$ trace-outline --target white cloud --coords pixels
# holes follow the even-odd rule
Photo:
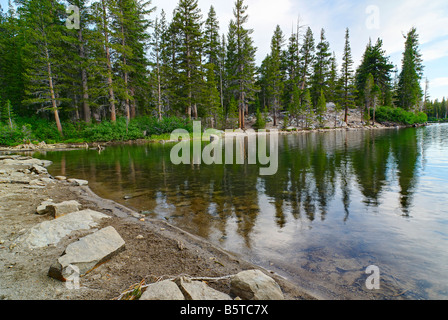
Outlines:
[[[425,62],[428,62],[440,59],[441,58],[448,57],[448,40],[444,40],[438,42],[432,43],[426,46],[422,49],[422,56]]]
[[[446,87],[448,90],[448,77],[440,77],[442,78],[437,78],[430,81],[430,86],[433,88]]]

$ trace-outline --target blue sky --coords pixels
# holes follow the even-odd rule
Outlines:
[[[276,25],[280,25],[287,38],[300,16],[301,24],[312,28],[316,39],[320,34],[320,30],[324,28],[332,50],[337,54],[339,66],[341,64],[340,57],[343,49],[346,26],[350,29],[351,37],[351,45],[355,64],[358,64],[370,37],[374,43],[378,37],[383,40],[383,46],[393,63],[401,67],[401,60],[404,47],[404,35],[414,26],[418,30],[425,68],[425,76],[430,82],[430,92],[431,99],[448,97],[448,1],[444,0],[423,1],[419,0],[312,0],[247,0],[249,19],[248,25],[255,30],[253,36],[257,49],[257,59],[259,63],[269,52],[270,41]],[[211,5],[214,6],[220,21],[221,33],[227,33],[228,24],[233,15],[234,0],[198,0],[205,19]],[[170,20],[172,12],[179,0],[152,0],[152,4],[157,7],[156,15],[164,8]],[[0,0],[0,4],[5,8],[8,0]]]

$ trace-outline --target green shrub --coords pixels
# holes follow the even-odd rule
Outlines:
[[[408,125],[419,124],[425,123],[429,120],[426,114],[422,112],[412,112],[406,111],[400,108],[396,108],[384,106],[377,108],[375,116],[376,120],[381,123],[390,122]],[[373,110],[369,110],[371,111],[371,116],[373,116]]]
[[[36,117],[28,118],[17,118],[12,129],[4,123],[0,123],[0,145],[14,146],[29,141],[35,141],[39,142],[44,141],[48,144],[61,143],[61,142],[72,143],[94,142],[123,141],[142,139],[148,137],[156,138],[162,136],[168,136],[173,131],[177,129],[184,129],[191,133],[193,130],[192,121],[175,117],[166,117],[159,121],[154,117],[141,117],[131,120],[128,124],[126,118],[118,118],[116,122],[104,121],[100,123],[88,123],[81,121],[74,122],[70,121],[62,122],[63,135],[60,134],[54,121]]]

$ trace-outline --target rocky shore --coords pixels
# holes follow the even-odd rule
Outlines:
[[[88,181],[51,176],[46,169],[50,162],[19,155],[0,155],[0,300],[100,300],[125,299],[172,300],[176,299],[211,300],[241,299],[306,300],[315,298],[281,277],[247,262],[242,258],[214,246],[163,221],[149,219],[115,202],[99,198],[88,188]]]

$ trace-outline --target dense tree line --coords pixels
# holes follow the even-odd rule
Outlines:
[[[184,117],[188,119],[209,119],[211,125],[219,127],[238,126],[244,129],[246,116],[255,113],[270,113],[276,126],[282,111],[292,124],[309,123],[315,119],[321,120],[328,113],[327,102],[335,103],[334,112],[345,110],[345,122],[349,110],[358,106],[367,120],[371,115],[370,110],[382,105],[396,106],[408,110],[425,110],[433,104],[427,101],[420,86],[423,75],[423,68],[416,29],[412,29],[406,36],[401,73],[397,72],[382,47],[381,38],[374,44],[369,42],[359,67],[355,69],[351,52],[350,31],[346,29],[344,51],[340,67],[322,28],[318,40],[310,29],[298,24],[287,40],[279,25],[275,28],[271,41],[271,51],[258,67],[255,58],[257,49],[252,38],[254,30],[247,27],[249,18],[244,0],[235,0],[232,18],[226,30],[221,29],[215,9],[211,6],[205,18],[198,5],[198,0],[179,0],[170,22],[163,10],[156,16],[150,0],[15,0],[15,6],[11,4],[6,12],[0,12],[0,95],[1,116],[6,122],[14,114],[23,117],[40,116],[54,121],[62,134],[61,118],[79,122],[117,121],[117,117],[125,117],[128,124],[134,117],[149,115],[161,119],[167,116]]]

